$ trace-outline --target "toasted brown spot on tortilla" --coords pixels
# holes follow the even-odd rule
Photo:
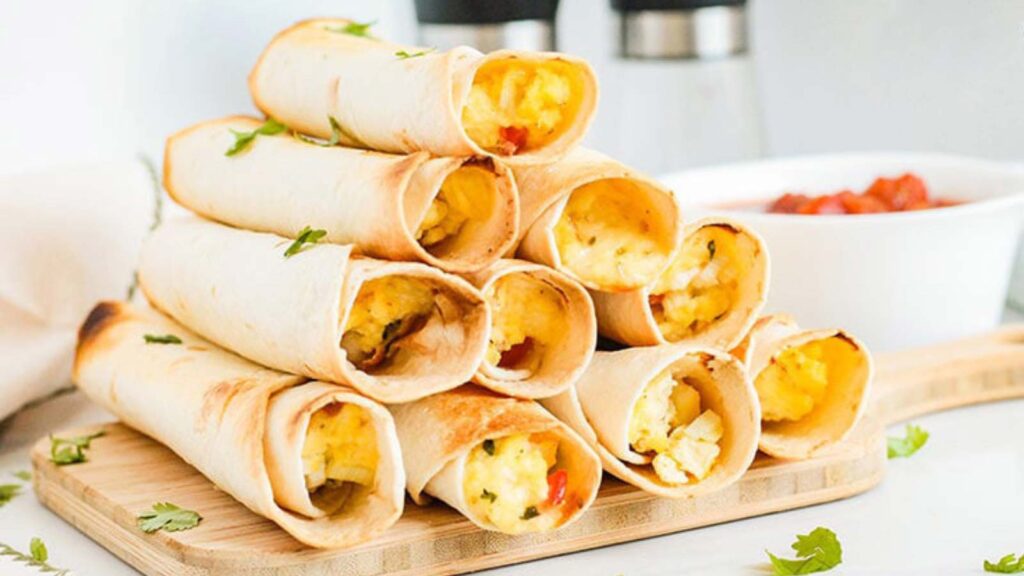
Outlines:
[[[103,331],[113,318],[119,315],[121,310],[121,303],[109,301],[105,301],[97,304],[89,314],[81,326],[78,332],[79,348],[97,337],[99,333]]]

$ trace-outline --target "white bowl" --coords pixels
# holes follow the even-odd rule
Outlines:
[[[1001,163],[946,155],[902,153],[872,153],[805,157],[715,167],[665,175],[660,179],[677,193],[688,219],[709,214],[724,214],[746,223],[765,238],[770,253],[772,273],[767,312],[789,312],[805,327],[842,327],[861,337],[874,351],[898,349],[949,340],[991,329],[999,323],[1024,214],[1024,169]],[[788,215],[721,207],[736,202],[769,201],[785,192],[832,193],[847,188],[862,192],[877,176],[893,177],[909,171],[923,178],[933,197],[965,201],[964,205],[912,212],[860,215]]]

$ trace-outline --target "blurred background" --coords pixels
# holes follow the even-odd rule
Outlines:
[[[1024,160],[1024,116],[1019,107],[1024,98],[1024,0],[751,0],[745,10],[749,22],[748,53],[685,59],[623,59],[618,56],[622,48],[620,19],[607,0],[561,0],[557,15],[557,48],[591,60],[602,84],[602,103],[587,143],[653,173],[754,157],[851,150],[926,150],[960,153],[1002,160]],[[376,20],[377,35],[412,44],[419,38],[414,0],[289,0],[147,0],[33,1],[7,0],[0,4],[0,95],[5,137],[0,138],[0,175],[61,163],[135,156],[139,151],[159,159],[164,137],[183,126],[229,113],[254,111],[246,87],[246,75],[270,37],[289,23],[315,15],[341,15],[363,21]],[[656,41],[657,29],[638,42]]]

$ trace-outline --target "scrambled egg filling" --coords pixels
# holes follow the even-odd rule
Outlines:
[[[729,230],[716,226],[705,226],[687,238],[677,256],[653,286],[649,298],[651,310],[662,334],[668,341],[675,341],[695,335],[726,314],[734,305],[739,293],[740,267],[735,236]]]
[[[628,439],[634,451],[646,454],[655,453],[651,463],[659,479],[670,484],[685,484],[693,480],[701,480],[709,474],[720,453],[719,442],[723,435],[723,425],[720,416],[712,410],[701,411],[701,400],[699,392],[693,387],[673,376],[670,370],[666,370],[653,379],[646,387],[634,407],[629,423]]]
[[[348,359],[361,369],[374,368],[391,358],[394,352],[394,344],[400,339],[419,330],[433,311],[435,290],[429,282],[402,276],[386,276],[368,281],[362,285],[352,307],[340,345],[346,350]]]
[[[510,155],[539,148],[559,137],[572,123],[580,106],[582,83],[577,72],[568,63],[557,61],[539,63],[509,58],[486,63],[477,71],[462,113],[463,126],[468,136],[481,148],[497,154]]]
[[[320,409],[311,416],[302,453],[303,470],[307,488],[313,497],[314,504],[331,514],[341,507],[354,484],[369,487],[373,485],[379,457],[374,424],[366,410],[356,405],[335,403]]]
[[[775,357],[772,363],[759,374],[755,380],[755,385],[762,408],[762,418],[766,421],[796,421],[808,415],[824,398],[827,390],[829,375],[829,365],[826,349],[826,341],[814,341],[803,345],[787,349]]]
[[[490,364],[503,368],[536,370],[539,366],[546,348],[556,343],[557,337],[563,334],[567,328],[562,295],[545,282],[524,273],[513,273],[498,279],[490,288],[486,296],[492,311],[492,329],[486,359]]]
[[[548,434],[516,434],[507,437],[485,441],[472,449],[465,463],[464,495],[469,506],[477,513],[491,522],[500,530],[507,533],[520,533],[530,531],[542,531],[555,527],[560,520],[559,516],[545,513],[558,503],[551,502],[550,475],[557,462],[558,438]],[[560,499],[564,499],[564,486]]]
[[[473,222],[485,222],[493,213],[496,184],[496,176],[492,171],[480,166],[466,164],[454,171],[445,178],[437,195],[433,200],[424,219],[417,229],[416,238],[421,245],[428,248],[435,247],[450,239],[458,237],[462,231],[470,227]]]
[[[661,228],[660,216],[655,214],[651,206],[638,203],[633,184],[626,180],[606,179],[584,185],[573,191],[553,232],[562,263],[580,278],[593,283],[602,290],[621,291],[637,288],[654,281],[672,250],[671,243]]]

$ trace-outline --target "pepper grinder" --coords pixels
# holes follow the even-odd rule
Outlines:
[[[417,18],[419,22],[419,41],[422,45],[435,47],[442,50],[461,45],[473,46],[484,53],[500,49],[511,49],[541,51],[555,50],[556,40],[555,16],[559,0],[415,0]]]
[[[597,145],[625,162],[655,174],[696,166],[752,159],[762,154],[762,123],[751,59],[748,53],[746,0],[611,0],[618,29],[618,59],[608,65],[615,71],[602,87],[604,122],[603,139]]]

